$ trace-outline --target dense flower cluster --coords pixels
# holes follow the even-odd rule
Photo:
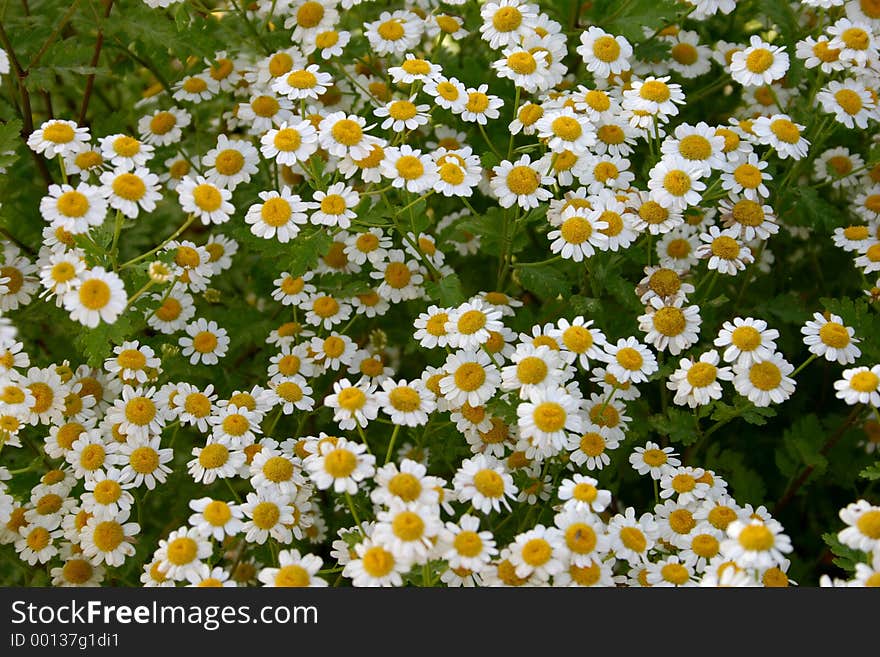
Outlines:
[[[880,4],[857,0],[784,2],[799,33],[795,48],[783,46],[771,22],[760,22],[741,43],[706,40],[706,23],[735,15],[735,0],[687,0],[678,16],[634,40],[577,19],[566,29],[547,10],[523,0],[412,2],[394,10],[352,0],[261,0],[220,20],[285,37],[284,47],[223,52],[182,66],[177,80],[145,95],[129,133],[100,134],[68,118],[48,118],[27,135],[27,147],[61,174],[41,191],[42,243],[35,253],[6,240],[0,268],[0,459],[32,449],[38,459],[21,469],[0,467],[0,537],[27,565],[47,565],[54,586],[101,585],[134,568],[142,585],[387,586],[788,586],[792,539],[765,506],[736,502],[723,473],[691,459],[720,426],[743,414],[771,409],[800,394],[797,377],[812,361],[825,361],[837,403],[854,407],[847,428],[880,408],[880,365],[862,356],[865,340],[840,314],[813,307],[798,336],[782,336],[772,316],[751,316],[712,291],[734,279],[741,298],[753,279],[775,271],[774,240],[810,235],[776,205],[782,190],[803,183],[832,193],[846,221],[825,238],[850,255],[870,300],[880,297],[880,164],[851,145],[880,119]],[[639,263],[618,313],[639,306],[626,333],[581,307],[536,316],[535,295],[549,302],[570,295],[551,288],[560,271],[591,283],[601,265],[625,260]],[[880,509],[862,499],[842,510],[839,544],[863,554],[850,579],[822,583],[880,586]],[[32,313],[54,311],[84,336],[103,335],[89,353],[47,357],[18,335]],[[687,450],[670,444],[668,429],[632,426],[646,403],[689,419]],[[723,124],[688,118],[691,98],[712,93],[743,97]],[[219,290],[254,253],[261,273],[246,280],[247,305]],[[147,495],[171,499],[187,491],[185,515],[155,518],[144,512]],[[458,80],[455,61],[469,48],[491,62],[481,78]],[[252,312],[255,349],[242,355],[235,314]],[[623,483],[604,478],[611,461],[630,464]],[[157,216],[172,217],[170,236],[143,229]],[[795,368],[781,345],[807,348],[807,360]],[[468,273],[475,261],[491,261],[492,281]],[[541,258],[526,263],[515,245],[527,239]],[[237,374],[245,360],[259,364],[258,380]],[[811,120],[798,123],[795,105],[804,101]],[[10,73],[7,54],[0,50],[0,76]],[[171,2],[145,0],[157,12]],[[13,482],[38,473],[24,489]]]

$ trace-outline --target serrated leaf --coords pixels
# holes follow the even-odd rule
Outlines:
[[[457,273],[449,276],[445,276],[438,281],[426,281],[425,288],[429,298],[444,307],[453,307],[462,303],[465,299],[460,280]]]
[[[8,167],[12,165],[18,157],[16,151],[21,141],[22,122],[17,119],[11,119],[0,126],[0,167]]]
[[[794,476],[806,467],[811,467],[816,475],[821,474],[827,468],[827,458],[820,452],[825,442],[825,432],[817,416],[811,414],[800,418],[784,432],[782,441],[775,454],[777,466],[783,474],[788,477]]]
[[[554,265],[550,264],[541,266],[516,268],[516,273],[522,287],[546,299],[553,299],[561,295],[566,296],[571,292],[572,282]]]
[[[850,573],[854,572],[856,564],[864,562],[864,553],[849,547],[840,542],[836,533],[829,533],[822,534],[823,540],[835,556],[833,563],[840,568]]]
[[[880,479],[880,461],[876,461],[874,464],[863,469],[859,474],[859,476],[868,480],[873,481]]]
[[[651,425],[662,435],[666,436],[673,442],[686,446],[694,443],[702,436],[697,430],[694,414],[690,413],[675,407],[669,407],[664,415],[655,415],[650,418]]]
[[[309,234],[301,234],[290,243],[288,249],[289,256],[288,272],[294,277],[299,276],[311,269],[317,264],[319,258],[325,255],[333,241],[331,235],[323,230],[317,230]]]

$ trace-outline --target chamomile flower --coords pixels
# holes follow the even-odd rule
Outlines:
[[[252,177],[258,170],[259,155],[256,149],[250,142],[239,139],[230,140],[226,135],[220,134],[216,146],[204,155],[201,162],[206,169],[205,174],[207,181],[221,188],[233,191],[239,184],[249,182]]]
[[[321,326],[329,330],[334,326],[348,320],[351,315],[351,305],[328,294],[317,292],[309,297],[300,307],[306,312],[306,322],[314,326]]]
[[[840,365],[852,364],[861,354],[861,350],[856,345],[860,340],[854,337],[854,328],[845,326],[841,317],[833,314],[826,316],[818,312],[813,314],[813,320],[807,322],[801,329],[804,341],[810,352],[818,356],[824,356],[827,361],[837,361]]]
[[[487,515],[493,510],[500,512],[502,503],[510,512],[510,507],[507,498],[515,498],[518,489],[515,485],[512,477],[501,462],[496,458],[484,454],[480,454],[468,459],[464,459],[455,474],[452,483],[459,501],[472,504],[475,510]]]
[[[598,481],[591,477],[580,474],[574,474],[572,478],[564,478],[559,486],[558,497],[563,503],[563,508],[580,514],[601,513],[611,503],[611,492],[598,488]]]
[[[769,190],[764,183],[772,179],[771,175],[765,171],[768,165],[766,161],[760,160],[755,152],[736,156],[728,161],[722,170],[721,177],[722,188],[733,194],[738,194],[751,201],[756,202],[769,197]]]
[[[658,369],[656,358],[649,350],[634,337],[619,339],[616,344],[607,343],[604,348],[606,352],[604,358],[608,364],[608,370],[618,381],[638,383],[649,380],[647,378]]]
[[[776,348],[775,340],[779,337],[779,332],[775,329],[768,328],[766,321],[760,319],[735,317],[732,321],[726,321],[720,330],[718,336],[714,341],[714,345],[724,349],[721,356],[725,362],[732,363],[737,362],[748,365],[759,360],[766,360],[775,352]]]
[[[833,114],[836,121],[851,129],[858,128],[866,128],[868,120],[876,117],[877,102],[865,85],[855,80],[847,80],[843,82],[832,80],[826,87],[819,91],[816,98],[825,112]]]
[[[466,98],[464,103],[460,107],[459,111],[462,120],[470,123],[474,122],[484,126],[489,120],[497,119],[500,115],[499,109],[504,105],[503,100],[496,96],[487,93],[488,89],[488,84],[483,84],[476,88],[468,88],[466,91]]]
[[[452,406],[460,406],[466,402],[473,406],[480,406],[490,399],[495,393],[501,381],[501,375],[497,367],[485,351],[461,350],[448,355],[443,367],[446,375],[439,380],[439,387],[442,395]]]
[[[354,587],[369,587],[402,586],[403,582],[402,575],[409,571],[412,566],[411,562],[397,559],[391,551],[368,536],[354,546],[354,557],[343,567],[343,575],[351,579]]]
[[[754,404],[761,407],[784,402],[792,395],[795,389],[795,380],[789,376],[794,371],[794,366],[789,363],[778,353],[774,353],[765,359],[756,360],[749,364],[739,361],[733,365],[734,386],[738,393],[746,397]]]
[[[707,186],[699,179],[705,174],[705,168],[703,164],[696,164],[676,154],[661,161],[653,167],[649,173],[648,186],[650,190],[650,198],[663,207],[673,211],[680,211],[690,206],[698,205],[701,200],[701,192],[705,190]]]
[[[747,87],[768,84],[783,77],[789,68],[789,58],[783,47],[775,46],[765,42],[757,35],[752,35],[748,47],[733,54],[730,65],[731,76],[734,80]]]
[[[775,114],[769,117],[763,116],[755,120],[753,124],[753,130],[758,142],[774,148],[781,159],[791,158],[795,160],[799,160],[806,157],[810,144],[802,135],[806,127],[793,122],[787,114]]]
[[[409,98],[392,100],[374,110],[374,115],[384,120],[380,126],[383,130],[389,130],[396,133],[401,133],[414,130],[428,123],[429,117],[428,112],[430,108],[427,104],[416,105],[414,96]]]
[[[286,243],[293,239],[299,234],[301,225],[307,223],[308,219],[306,212],[308,204],[302,201],[298,195],[292,193],[288,187],[284,187],[281,192],[269,191],[260,192],[258,196],[264,202],[251,205],[245,216],[245,222],[251,226],[251,231],[254,235],[267,239],[276,239],[282,243]]]
[[[539,50],[531,52],[522,45],[511,45],[502,50],[500,59],[494,61],[491,66],[497,73],[499,77],[512,80],[516,86],[531,93],[543,91],[552,87],[553,82],[547,61],[548,53]]]
[[[720,399],[722,395],[721,381],[730,381],[734,378],[730,367],[719,367],[720,358],[716,350],[711,350],[699,356],[699,360],[684,358],[680,360],[679,367],[671,376],[666,385],[668,389],[675,391],[674,403],[694,408],[711,403],[711,401]]]
[[[842,62],[864,67],[868,64],[877,62],[877,43],[875,33],[867,22],[853,21],[848,18],[841,18],[826,29],[827,34],[832,37],[829,42],[829,47],[840,51],[839,57]]]
[[[677,106],[685,103],[685,99],[680,85],[669,82],[669,76],[660,77],[650,76],[642,80],[633,82],[631,88],[624,91],[622,105],[625,110],[644,112],[651,117],[655,117],[663,123],[680,112]]]
[[[532,529],[517,536],[510,548],[510,562],[514,566],[517,577],[526,578],[534,576],[540,582],[547,582],[549,577],[560,573],[564,569],[563,556],[563,550],[559,545],[558,536],[559,530],[555,528],[547,528],[539,524]]]
[[[156,201],[160,200],[162,196],[159,191],[158,176],[142,166],[128,170],[118,168],[111,171],[106,171],[101,174],[100,178],[107,201],[110,207],[116,209],[129,218],[137,218],[142,210],[146,212],[152,212],[156,206]]]
[[[325,441],[320,443],[318,451],[310,455],[304,460],[304,464],[314,485],[320,490],[332,489],[337,493],[356,494],[358,483],[375,473],[375,457],[366,453],[366,446],[340,437],[335,442]]]
[[[402,188],[411,193],[419,194],[431,188],[436,182],[438,178],[438,166],[430,156],[405,144],[399,147],[389,147],[385,149],[385,157],[381,164],[382,175],[390,180],[393,187]]]
[[[267,587],[326,587],[329,583],[317,574],[323,563],[322,559],[316,555],[310,554],[301,555],[299,550],[281,550],[278,556],[279,568],[263,568],[258,575],[258,579]],[[317,1],[310,4],[318,5]]]
[[[27,145],[37,153],[51,159],[59,155],[63,157],[76,154],[87,148],[90,138],[88,128],[79,126],[72,121],[50,119],[42,124],[27,137]]]
[[[43,219],[55,227],[59,227],[74,234],[83,234],[93,227],[99,226],[105,221],[107,210],[107,201],[101,189],[81,181],[75,188],[70,185],[49,185],[48,194],[41,199],[39,208]]]
[[[388,415],[395,426],[419,426],[427,423],[429,415],[436,407],[433,393],[429,390],[418,379],[407,383],[406,379],[396,382],[390,378],[384,380],[381,384],[381,390],[376,393],[377,402],[384,412]]]
[[[400,55],[410,51],[417,45],[422,34],[423,25],[416,15],[409,11],[401,10],[391,12],[383,11],[376,21],[364,23],[364,34],[367,38],[373,51],[378,55],[396,54]]]
[[[101,267],[94,267],[81,273],[77,280],[64,295],[63,302],[72,319],[90,328],[96,328],[101,321],[112,324],[126,308],[127,296],[123,282],[116,273],[106,271]]]
[[[358,427],[366,427],[370,421],[376,419],[380,403],[376,399],[374,386],[367,384],[352,384],[348,379],[344,378],[333,383],[333,393],[324,398],[324,406],[334,410],[334,421],[338,423],[340,428],[344,430],[350,430]]]
[[[321,95],[325,93],[332,83],[332,76],[328,73],[320,71],[317,64],[311,64],[301,68],[295,68],[286,74],[275,79],[271,85],[271,90],[281,96],[285,96],[288,100],[295,101],[313,99],[317,100]]]
[[[170,533],[166,539],[161,539],[154,555],[160,569],[172,580],[181,581],[189,579],[208,569],[204,560],[211,556],[212,546],[209,540],[195,528],[180,528]]]
[[[779,565],[784,558],[783,554],[793,551],[789,537],[782,533],[782,526],[776,521],[771,519],[766,521],[758,519],[753,519],[749,522],[737,520],[729,524],[726,531],[728,537],[721,542],[721,552],[726,558],[735,561],[741,568],[755,568],[763,570]]]
[[[352,221],[356,216],[354,209],[358,204],[360,200],[359,194],[344,183],[340,182],[334,184],[327,188],[326,192],[318,190],[314,193],[313,201],[310,205],[313,211],[310,216],[310,222],[315,225],[331,226],[346,229],[350,227]]]
[[[182,130],[190,125],[192,119],[190,114],[185,110],[174,107],[164,110],[157,110],[140,118],[137,125],[139,133],[144,143],[153,146],[167,146],[180,142],[182,137]]]
[[[81,531],[80,538],[80,546],[84,554],[94,566],[104,564],[113,567],[122,565],[126,558],[135,555],[134,537],[140,532],[141,528],[138,523],[127,521],[130,515],[126,512],[121,512],[113,517],[90,517]]]
[[[710,226],[707,233],[701,233],[699,237],[704,243],[699,246],[696,252],[699,258],[708,259],[708,268],[727,275],[735,275],[740,271],[744,270],[746,266],[754,261],[751,249],[741,241],[739,228],[729,228],[722,230],[715,226]]]
[[[640,330],[646,333],[645,341],[659,351],[668,350],[671,355],[676,355],[698,341],[701,319],[698,306],[694,305],[683,307],[685,301],[680,297],[667,302],[658,297],[653,297],[646,307],[646,313],[638,318]]]
[[[392,303],[397,303],[417,298],[421,295],[424,278],[419,265],[414,259],[408,259],[402,250],[390,250],[387,255],[387,260],[376,265],[376,270],[370,273],[372,278],[381,281],[377,291],[379,295]]]
[[[264,158],[274,159],[279,165],[291,166],[308,161],[318,148],[318,132],[309,120],[296,120],[292,117],[281,122],[278,127],[267,130],[260,138],[260,151]]]
[[[647,555],[654,545],[659,533],[659,528],[651,513],[646,513],[637,518],[635,509],[629,506],[623,514],[618,514],[611,518],[607,527],[607,533],[609,540],[609,548],[619,559],[623,559],[634,565],[639,565],[648,561]]]
[[[848,505],[839,512],[840,519],[848,526],[838,533],[838,540],[843,544],[855,550],[866,552],[876,551],[880,542],[880,507],[874,506],[862,499]]]
[[[552,253],[558,253],[561,257],[579,262],[594,255],[597,249],[606,251],[609,241],[608,237],[603,231],[609,229],[609,223],[603,218],[601,212],[586,212],[581,209],[570,206],[564,210],[560,216],[551,220],[551,224],[555,228],[547,233],[547,238],[551,240],[550,249]]]
[[[186,213],[191,213],[201,220],[204,225],[227,223],[235,209],[230,201],[233,192],[210,182],[201,175],[194,178],[187,176],[181,181],[176,190],[181,207]]]
[[[880,407],[880,365],[875,365],[871,367],[863,366],[847,369],[842,374],[842,378],[834,382],[835,396],[851,406],[858,403],[869,404],[875,407]]]
[[[490,181],[491,188],[503,208],[508,208],[517,203],[524,210],[538,207],[540,203],[549,200],[553,193],[543,187],[553,184],[553,179],[546,174],[546,164],[542,158],[533,162],[528,154],[524,154],[514,162],[504,160],[500,165],[493,167],[494,176]]]
[[[194,365],[200,363],[207,365],[213,365],[219,362],[219,359],[226,355],[230,341],[226,331],[213,320],[210,321],[200,318],[186,325],[186,335],[181,337],[178,342],[182,350],[182,356],[189,358],[190,363]]]
[[[107,372],[120,378],[127,383],[145,383],[150,377],[150,370],[158,372],[161,366],[161,361],[156,356],[152,348],[147,345],[141,345],[136,341],[126,341],[112,350],[116,357],[105,360],[104,368]]]
[[[220,87],[219,82],[206,73],[198,73],[184,78],[180,81],[172,86],[173,91],[172,98],[179,101],[187,101],[198,104],[211,99],[218,93]]]
[[[606,78],[613,74],[618,75],[630,68],[629,60],[633,53],[632,47],[626,38],[609,34],[600,28],[592,25],[580,34],[580,44],[576,50],[583,59],[588,71],[592,73],[598,78]]]

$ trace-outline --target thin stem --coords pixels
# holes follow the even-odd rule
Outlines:
[[[114,271],[118,271],[118,264],[117,260],[118,252],[118,242],[120,235],[123,222],[123,216],[121,210],[117,209],[115,217],[114,230],[113,237],[111,245],[110,256],[113,268]]]
[[[790,378],[795,378],[801,371],[818,357],[816,354],[813,354],[808,358],[799,366],[794,370],[790,376]]]
[[[386,453],[384,463],[388,463],[390,461],[396,441],[401,425],[396,424],[392,433]]]
[[[354,503],[350,493],[346,491],[345,496],[348,507],[357,525],[358,529],[362,536],[365,536],[365,533],[358,515],[356,511]]]
[[[122,264],[119,268],[124,269],[137,263],[151,256],[166,246],[170,242],[178,237],[192,224],[195,219],[195,214],[190,214],[184,224],[177,229],[174,233],[153,249]]]

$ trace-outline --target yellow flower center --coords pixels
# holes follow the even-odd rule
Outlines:
[[[525,358],[518,363],[516,371],[518,380],[522,383],[534,385],[544,381],[548,373],[548,369],[546,363],[540,358],[531,356]]]
[[[275,503],[264,501],[256,505],[253,510],[252,517],[254,523],[259,529],[268,530],[272,528],[277,524],[280,517],[280,510]]]
[[[491,469],[484,469],[477,472],[474,476],[474,485],[477,491],[487,498],[501,498],[504,493],[504,481],[500,474]]]
[[[323,5],[319,2],[313,0],[309,0],[301,5],[296,14],[296,21],[298,25],[307,28],[312,28],[317,26],[324,17],[325,13]]]
[[[461,390],[467,392],[471,392],[476,390],[482,386],[486,378],[486,374],[484,369],[480,364],[472,362],[467,362],[458,367],[454,375],[454,380],[457,387]]]
[[[327,453],[324,466],[327,473],[336,478],[343,478],[347,477],[354,471],[357,464],[356,456],[350,451],[346,449],[334,449]]]
[[[768,550],[773,546],[775,541],[773,533],[767,527],[762,524],[750,524],[742,529],[739,535],[738,540],[741,546],[748,551],[764,551]]]
[[[653,324],[655,329],[664,336],[676,336],[681,334],[686,328],[686,320],[683,312],[678,308],[670,306],[665,306],[653,313]]]
[[[415,104],[408,100],[398,100],[391,103],[388,108],[389,116],[392,118],[399,120],[408,120],[416,116],[417,110]]]
[[[286,587],[295,588],[308,587],[311,581],[308,571],[301,566],[297,565],[288,565],[280,568],[278,572],[275,576],[274,585],[277,587]]]
[[[714,365],[704,362],[697,362],[687,371],[687,380],[690,385],[695,388],[700,388],[708,386],[716,381],[717,373],[717,369]]]
[[[202,210],[209,212],[213,212],[217,210],[221,207],[223,201],[221,193],[219,189],[211,184],[204,183],[196,186],[193,190],[193,199],[197,206]]]
[[[199,94],[207,90],[208,85],[206,81],[198,77],[189,77],[183,82],[182,88],[187,92],[193,94]]]
[[[334,298],[327,296],[322,296],[314,300],[313,309],[316,315],[322,318],[326,318],[334,316],[339,310],[339,304]]]
[[[286,79],[288,85],[295,89],[312,89],[317,85],[318,81],[315,74],[307,70],[302,69],[291,72]]]
[[[661,569],[661,577],[666,581],[678,586],[684,585],[689,579],[689,574],[686,568],[680,564],[676,563],[665,564]]]
[[[146,194],[146,185],[140,177],[131,173],[122,173],[113,180],[111,187],[115,195],[125,200],[132,201],[138,201]]]
[[[737,519],[737,515],[735,511],[729,507],[725,506],[716,506],[712,508],[707,517],[710,524],[714,527],[720,530],[725,531],[730,523]]]
[[[471,112],[478,114],[485,112],[490,103],[487,95],[481,92],[471,92],[468,97],[468,100],[466,104],[466,109]]]
[[[407,542],[415,541],[421,538],[424,534],[425,526],[424,522],[420,516],[416,513],[411,511],[404,511],[397,514],[392,521],[392,531],[397,538]]]
[[[858,93],[850,89],[841,89],[835,93],[835,99],[838,105],[846,112],[850,115],[856,115],[862,110],[863,104],[861,97]]]
[[[765,391],[773,390],[778,387],[782,379],[782,374],[779,368],[773,362],[765,361],[753,365],[749,371],[749,379],[752,384],[759,389]]]
[[[842,324],[834,322],[828,322],[821,327],[819,331],[819,336],[822,342],[828,346],[839,349],[845,348],[850,342],[850,335],[846,328]]]
[[[394,408],[403,412],[411,412],[417,410],[421,404],[420,396],[416,390],[408,386],[399,386],[390,392],[389,397],[389,401]]]
[[[393,476],[388,484],[389,492],[406,502],[412,502],[418,499],[422,491],[422,486],[419,481],[414,475],[407,473],[399,473]]]
[[[876,510],[869,510],[861,514],[857,522],[856,526],[863,535],[871,539],[880,539],[880,511]]]
[[[722,235],[714,239],[711,245],[711,251],[713,255],[725,260],[735,260],[739,255],[740,251],[740,247],[734,238]]]
[[[74,190],[72,190],[59,195],[56,206],[59,212],[65,216],[78,218],[83,216],[88,212],[90,205],[88,198],[83,194]]]
[[[536,538],[530,540],[524,544],[521,550],[521,555],[524,562],[530,566],[537,568],[542,566],[552,559],[552,548],[548,542],[542,538]]]
[[[229,453],[228,449],[225,445],[218,443],[213,443],[205,446],[201,451],[198,458],[199,463],[204,469],[209,470],[216,469],[222,466],[228,461]]]
[[[678,534],[688,534],[696,525],[696,521],[694,518],[692,513],[686,509],[676,509],[669,514],[669,524],[671,529]]]
[[[129,369],[138,370],[143,369],[146,365],[146,357],[143,353],[136,349],[125,349],[117,357],[117,363],[124,369]]]
[[[232,517],[232,513],[227,503],[219,500],[212,500],[205,508],[202,514],[209,524],[215,527],[223,527]]]
[[[493,27],[499,32],[510,32],[519,28],[522,23],[523,18],[521,12],[516,7],[506,6],[499,9],[495,13],[492,18]]]
[[[850,379],[850,387],[858,392],[872,392],[876,391],[880,382],[880,378],[875,374],[869,370],[865,370],[857,373]]]
[[[867,50],[870,43],[870,37],[866,31],[857,27],[850,27],[842,32],[840,36],[846,47],[853,50],[862,51]]]
[[[644,361],[642,356],[639,351],[631,347],[625,347],[617,351],[616,357],[617,363],[621,365],[624,369],[631,371],[638,371],[643,365]]]
[[[520,75],[528,75],[533,74],[537,67],[537,63],[532,54],[527,51],[517,51],[508,56],[506,63],[511,70]]]
[[[617,60],[620,54],[620,46],[614,37],[605,35],[595,39],[592,50],[594,55],[603,62],[609,63]]]
[[[395,563],[393,555],[382,547],[378,546],[374,546],[366,551],[362,559],[362,564],[365,572],[374,578],[381,578],[386,576],[393,570]]]
[[[90,580],[94,571],[93,567],[87,560],[78,558],[66,561],[62,569],[62,576],[66,582],[73,584],[83,584]]]
[[[769,69],[774,63],[774,56],[769,50],[762,48],[757,48],[750,53],[746,58],[745,64],[747,69],[753,73],[763,73]]]
[[[185,536],[176,538],[169,543],[167,547],[167,558],[170,563],[176,566],[180,566],[188,564],[196,559],[198,551],[198,545],[194,539]]]
[[[684,137],[679,143],[679,151],[683,157],[689,160],[706,160],[712,153],[712,148],[710,143],[703,135],[694,134]]]
[[[75,136],[75,130],[66,123],[55,122],[45,127],[42,132],[43,138],[48,141],[58,144],[62,144],[72,142]]]
[[[147,397],[141,396],[137,396],[129,400],[125,406],[125,416],[127,420],[133,424],[140,426],[146,426],[156,417],[156,407],[152,400]]]
[[[114,521],[106,521],[96,524],[92,537],[94,543],[100,552],[111,552],[117,548],[123,541],[125,537],[123,529],[121,525]]]
[[[780,118],[770,122],[770,128],[773,134],[782,142],[790,144],[797,144],[801,137],[799,129],[793,122],[787,119]]]
[[[119,155],[129,158],[140,152],[140,141],[129,136],[119,136],[113,142],[113,150]]]
[[[418,157],[411,155],[404,155],[397,160],[395,167],[399,175],[405,180],[416,180],[424,174],[424,165]]]
[[[645,82],[641,87],[639,92],[642,99],[657,103],[662,103],[667,101],[671,96],[671,92],[668,86],[663,82],[655,80]]]
[[[692,188],[692,182],[690,176],[685,172],[681,170],[672,170],[665,174],[663,181],[663,185],[664,189],[674,196],[683,196]]]
[[[698,52],[694,46],[689,43],[680,42],[674,45],[671,49],[671,55],[675,61],[685,66],[688,66],[696,63],[699,57]]]
[[[269,118],[274,116],[279,111],[280,107],[278,101],[271,96],[262,95],[255,98],[251,103],[251,107],[255,115],[264,118]]]
[[[377,29],[378,34],[386,41],[397,41],[404,37],[405,31],[401,23],[400,19],[391,19],[380,24]]]

